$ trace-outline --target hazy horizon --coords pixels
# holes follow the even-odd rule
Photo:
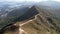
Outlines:
[[[0,0],[0,2],[27,2],[25,1],[30,2],[38,2],[49,1],[55,1],[60,2],[60,0]]]

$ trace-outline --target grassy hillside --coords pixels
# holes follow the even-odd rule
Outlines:
[[[12,25],[12,26],[6,28],[4,34],[8,33],[7,34],[16,34],[17,31],[17,34],[19,34],[20,33],[19,30],[21,27],[27,34],[60,34],[60,19],[54,16],[55,15],[49,12],[47,10],[44,10],[44,9],[40,9],[41,8],[35,7],[34,5],[30,10],[27,11],[31,11],[26,13],[25,15],[23,15],[23,17],[19,17],[13,20],[15,21],[16,25]],[[32,19],[27,19],[27,20],[21,22],[21,21],[18,20],[21,18],[23,19],[24,16],[25,19],[29,17],[30,18],[33,17]],[[19,29],[20,24],[26,23],[26,24],[23,25],[23,26],[20,27]],[[36,14],[37,12],[40,12],[38,14]],[[29,20],[32,20],[32,21],[29,21]],[[36,11],[36,13],[34,13]],[[27,22],[28,20],[29,22]],[[23,32],[23,34],[25,33]],[[33,15],[31,16],[31,15]],[[26,16],[28,16],[26,17]],[[11,27],[13,27],[11,28]],[[14,29],[12,30],[12,29]],[[28,15],[29,14],[29,15]],[[30,16],[30,17],[29,16]],[[34,16],[34,17],[33,17]],[[27,22],[27,23],[26,22]]]

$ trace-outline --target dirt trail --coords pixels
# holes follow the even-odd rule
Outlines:
[[[30,20],[24,23],[18,25],[20,25],[19,32],[20,30],[20,34],[24,33],[27,34],[27,32],[22,29],[22,26],[34,20],[33,18],[32,20]]]

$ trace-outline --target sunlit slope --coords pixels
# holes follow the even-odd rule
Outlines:
[[[60,20],[59,18],[58,20],[58,18],[54,16],[55,15],[42,9],[34,7],[38,10],[39,14],[35,16],[35,19],[28,23],[22,26],[22,30],[23,29],[29,34],[59,34],[60,30],[59,31],[60,28],[60,24],[59,26]]]
[[[24,24],[24,25],[22,25],[20,28],[23,29],[27,34],[60,34],[59,32],[60,32],[60,24],[59,23],[60,23],[60,19],[56,17],[55,17],[55,15],[52,13],[44,9],[42,9],[36,6],[33,6],[27,11],[26,13],[24,13],[24,15],[22,17],[19,17],[15,19],[16,21],[15,21],[15,23],[20,24],[20,25],[17,25],[20,26],[21,24]],[[20,19],[22,19],[23,20],[23,18],[22,17],[24,17],[24,19],[27,19],[21,22]],[[33,18],[31,19],[32,16]],[[30,11],[29,13],[28,11]],[[30,22],[29,20],[31,20]],[[27,22],[28,20],[29,22]],[[2,29],[5,30],[5,29]],[[26,16],[28,16],[26,17]],[[18,19],[18,18],[20,18]],[[24,21],[26,21],[24,22]],[[39,12],[39,13],[38,12]],[[17,20],[16,20],[17,19]],[[27,22],[27,23],[26,22]],[[25,23],[25,24],[24,24]],[[8,32],[8,31],[7,32]]]

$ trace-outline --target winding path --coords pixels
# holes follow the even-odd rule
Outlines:
[[[18,25],[20,25],[19,31],[21,32],[19,34],[25,33],[26,34],[28,33],[21,28],[21,27],[26,24],[32,21],[34,21],[32,20],[34,19],[30,20],[24,23]]]

